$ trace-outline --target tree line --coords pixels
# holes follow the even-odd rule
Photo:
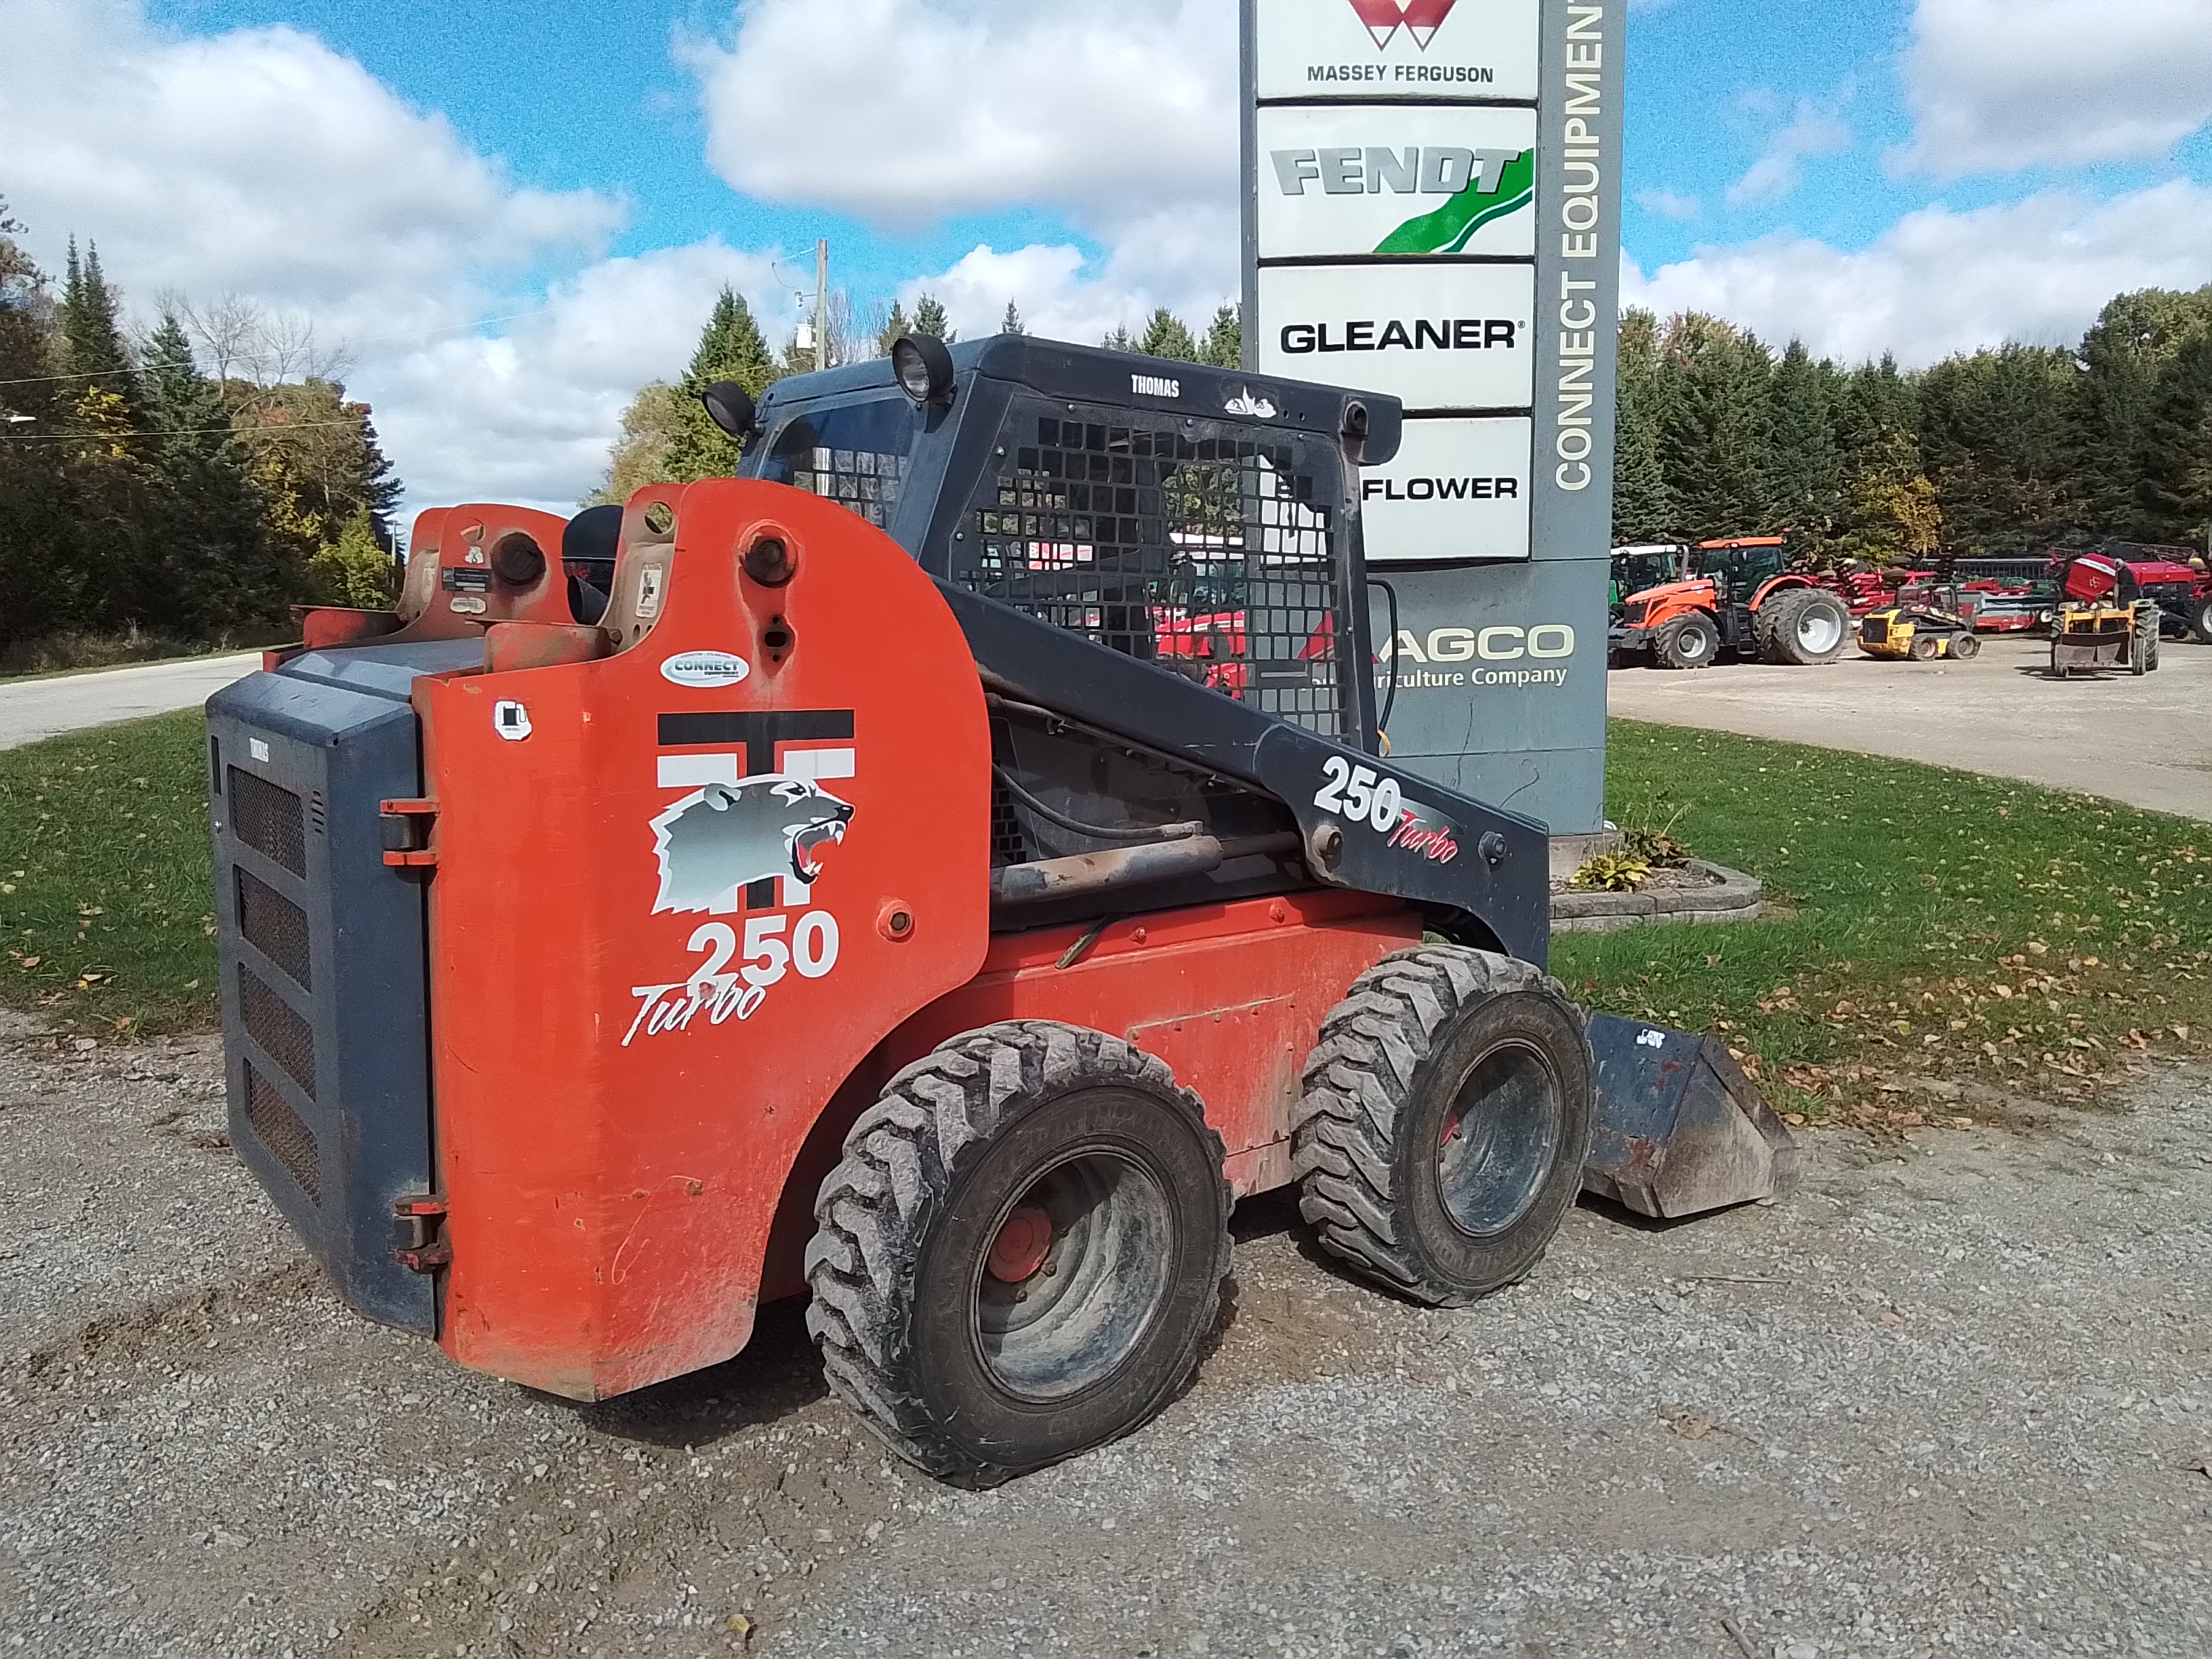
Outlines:
[[[348,399],[336,356],[318,349],[311,329],[235,298],[204,307],[169,297],[152,329],[133,337],[121,325],[122,295],[106,277],[96,246],[70,245],[58,287],[20,244],[24,230],[0,201],[0,646],[76,635],[141,634],[187,644],[274,637],[295,601],[375,605],[389,600],[393,576],[392,512],[401,495],[365,404]]]
[[[2015,555],[2113,538],[2206,550],[2212,534],[2212,285],[2191,293],[2153,289],[2116,296],[2074,349],[2013,344],[1955,356],[1920,372],[1901,372],[1891,357],[1851,368],[1814,357],[1796,340],[1778,355],[1753,334],[1711,316],[1629,311],[1623,318],[1614,529],[1617,544],[1689,541],[1790,532],[1817,561]]]
[[[716,381],[736,381],[757,399],[775,380],[816,368],[814,346],[794,334],[780,356],[771,350],[746,301],[726,285],[714,304],[685,372],[676,382],[655,380],[642,387],[625,410],[605,478],[587,502],[620,502],[642,485],[730,475],[738,464],[738,446],[711,422],[700,403],[700,392]],[[865,325],[855,325],[851,303],[842,295],[831,295],[827,357],[830,367],[889,356],[896,339],[908,333],[930,334],[952,344],[958,337],[939,300],[924,292],[910,317],[898,300]],[[1220,306],[1201,336],[1167,308],[1157,308],[1140,331],[1118,326],[1100,341],[1109,348],[1232,368],[1241,362],[1241,331],[1237,307]],[[1027,332],[1016,301],[1009,301],[998,332],[1011,334]]]

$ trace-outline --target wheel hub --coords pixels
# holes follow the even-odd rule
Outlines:
[[[988,1251],[986,1266],[990,1276],[1004,1284],[1018,1285],[1034,1277],[1044,1264],[1054,1240],[1053,1223],[1045,1211],[1034,1206],[1023,1206],[1011,1212]]]

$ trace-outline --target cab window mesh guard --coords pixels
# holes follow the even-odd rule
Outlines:
[[[953,581],[1109,647],[1175,671],[1231,696],[1333,738],[1349,735],[1356,717],[1343,695],[1337,626],[1340,583],[1333,500],[1319,484],[1333,478],[1334,452],[1296,437],[1265,443],[1237,430],[1164,416],[1152,424],[1118,410],[1080,419],[1018,402],[1007,418],[995,473],[985,481],[951,555]]]

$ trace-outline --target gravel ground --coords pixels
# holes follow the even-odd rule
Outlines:
[[[217,1061],[209,1044],[59,1052],[17,1035],[0,1048],[0,1184],[11,1220],[0,1264],[0,1648],[43,1654],[398,1655],[1147,1656],[1715,1656],[1718,1659],[2212,1654],[2212,1122],[2202,1071],[2165,1070],[2112,1115],[2054,1117],[2033,1134],[1934,1132],[1887,1146],[1838,1132],[1808,1142],[1809,1179],[1790,1201],[1662,1229],[1585,1206],[1529,1283],[1471,1310],[1419,1311],[1353,1287],[1314,1258],[1279,1200],[1242,1210],[1234,1309],[1194,1387],[1154,1425],[1119,1446],[988,1493],[952,1492],[898,1468],[823,1392],[794,1313],[776,1310],[739,1361],[627,1400],[583,1408],[452,1369],[432,1345],[362,1324],[333,1301],[222,1142]]]
[[[2048,635],[1984,635],[1980,655],[1967,662],[1918,663],[1869,659],[1852,649],[1833,664],[1811,669],[1735,662],[1687,673],[1639,666],[1610,672],[1607,680],[1611,715],[1882,755],[2106,796],[2142,808],[2212,819],[2212,750],[2203,740],[2203,710],[2212,688],[2212,646],[2170,639],[2162,644],[2160,671],[2139,678],[2122,672],[2059,682],[2048,678]]]

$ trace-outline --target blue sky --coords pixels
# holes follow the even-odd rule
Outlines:
[[[717,287],[735,283],[779,337],[794,323],[818,235],[858,313],[931,289],[969,332],[993,326],[1010,296],[1041,331],[1087,339],[1164,303],[1199,321],[1237,288],[1233,0],[0,0],[0,185],[50,264],[70,233],[95,239],[134,310],[237,294],[338,345],[416,496],[570,501],[594,481],[624,401],[644,379],[677,372]],[[1704,309],[1847,358],[1893,350],[1910,363],[2009,337],[2069,341],[2119,289],[2212,282],[2212,0],[1631,0],[1626,290],[1636,303]]]

